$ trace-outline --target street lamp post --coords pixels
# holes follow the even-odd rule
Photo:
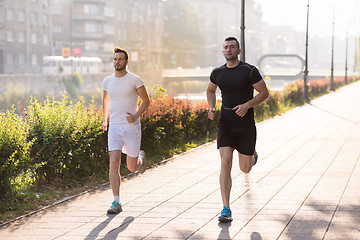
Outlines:
[[[241,0],[241,28],[240,26],[241,32],[241,49],[240,60],[244,62],[245,62],[245,0]]]
[[[330,89],[331,91],[335,91],[334,84],[334,25],[335,11],[335,7],[333,10],[333,21],[332,26],[333,24],[332,29],[332,43],[331,60],[331,70],[330,85]]]
[[[347,28],[346,37],[346,46],[345,61],[345,84],[348,84],[347,74],[348,68],[348,30]]]
[[[308,0],[307,7],[307,17],[306,32],[306,36],[305,53],[305,61],[304,78],[304,94],[303,96],[305,101],[307,102],[311,101],[309,100],[308,91],[308,56],[308,33],[309,15],[309,0]]]

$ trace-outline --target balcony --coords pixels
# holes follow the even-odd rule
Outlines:
[[[88,20],[99,21],[105,21],[105,17],[103,15],[87,14],[73,14],[72,17],[73,20],[80,20],[84,21]]]
[[[102,33],[94,33],[78,32],[73,32],[72,34],[72,38],[75,39],[80,39],[95,40],[99,40],[104,38],[104,34]]]

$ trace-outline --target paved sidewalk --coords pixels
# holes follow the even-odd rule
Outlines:
[[[179,156],[163,165],[150,169],[143,174],[123,181],[121,193],[123,212],[115,216],[106,215],[106,211],[112,201],[111,190],[107,187],[81,196],[0,228],[0,240],[34,239],[38,240],[45,239],[188,239],[250,239],[254,240],[267,239],[295,240],[306,239],[360,239],[360,81],[316,100],[310,104],[290,111],[283,115],[258,124],[258,139],[257,150],[260,157],[258,163],[249,174],[243,174],[239,169],[238,164],[234,162],[232,175],[233,179],[233,188],[231,194],[231,205],[234,221],[228,224],[219,224],[217,218],[222,207],[218,181],[220,164],[215,142]]]

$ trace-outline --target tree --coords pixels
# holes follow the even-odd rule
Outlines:
[[[202,53],[202,49],[198,47],[201,43],[204,37],[200,33],[199,19],[195,12],[191,8],[189,4],[186,0],[173,0],[171,1],[167,1],[165,7],[165,23],[164,27],[165,29],[164,42],[166,53],[164,56],[164,64],[166,68],[176,67],[180,66],[185,68],[197,66],[201,59]]]

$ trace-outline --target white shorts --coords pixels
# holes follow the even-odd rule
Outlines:
[[[108,151],[119,150],[123,151],[126,154],[131,157],[138,157],[140,149],[141,141],[141,126],[140,122],[138,123],[112,123],[109,125],[108,140]]]

